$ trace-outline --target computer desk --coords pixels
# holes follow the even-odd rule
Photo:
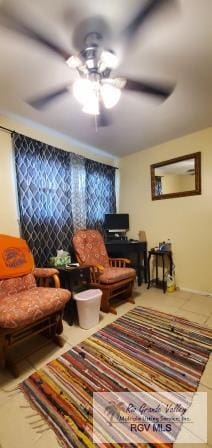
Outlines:
[[[138,240],[116,240],[111,240],[113,241],[108,240],[105,244],[107,249],[108,254],[111,258],[116,257],[128,258],[132,262],[132,267],[136,269],[137,278],[139,287],[142,283],[144,279],[145,283],[149,282],[148,281],[148,277],[147,254],[147,242],[142,242]]]

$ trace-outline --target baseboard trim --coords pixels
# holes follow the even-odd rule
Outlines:
[[[210,297],[212,297],[212,293],[207,292],[203,291],[195,290],[187,288],[185,288],[181,287],[183,288],[178,288],[182,291],[189,292],[200,295]]]

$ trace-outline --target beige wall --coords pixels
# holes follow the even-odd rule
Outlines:
[[[212,293],[212,127],[204,130],[160,145],[122,158],[120,162],[120,212],[130,212],[130,231],[129,236],[136,238],[140,229],[146,231],[149,248],[156,246],[161,241],[171,239],[176,267],[176,276],[178,287],[205,292]],[[155,201],[151,200],[150,165],[164,160],[199,151],[201,151],[202,159],[202,195]]]
[[[165,194],[180,192],[191,190],[195,190],[195,176],[187,175],[181,175],[165,174],[162,178],[162,193]]]
[[[16,195],[16,186],[15,173],[12,149],[11,138],[10,134],[5,132],[0,129],[0,233],[3,233],[13,235],[19,235],[18,214]],[[118,160],[112,157],[106,155],[102,155],[95,150],[79,147],[73,144],[70,139],[57,135],[50,131],[39,130],[39,127],[29,127],[19,122],[0,117],[0,125],[14,130],[28,136],[42,141],[53,146],[85,156],[94,160],[112,165],[117,167]]]

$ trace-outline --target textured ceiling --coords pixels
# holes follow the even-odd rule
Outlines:
[[[105,1],[93,0],[37,0],[37,2],[5,0],[12,7],[16,8],[21,17],[38,30],[60,44],[71,53],[75,52],[76,31],[83,20],[89,17],[101,16],[109,27],[113,48],[117,53],[120,64],[115,74],[122,74],[138,80],[175,81],[176,85],[174,92],[165,102],[161,103],[149,96],[143,94],[124,92],[119,103],[111,112],[113,124],[106,128],[100,128],[96,132],[92,117],[82,113],[79,105],[70,93],[52,103],[44,111],[36,111],[26,103],[27,99],[59,87],[68,81],[72,82],[75,77],[74,72],[68,68],[62,59],[42,46],[13,32],[0,28],[0,49],[1,59],[0,82],[0,107],[2,113],[15,114],[29,119],[67,135],[81,143],[95,147],[117,156],[128,154],[210,126],[212,122],[212,31],[211,23],[212,9],[212,0],[176,0],[174,6],[159,14],[147,22],[130,45],[125,42],[118,42],[115,35],[133,18],[144,0],[109,0]]]

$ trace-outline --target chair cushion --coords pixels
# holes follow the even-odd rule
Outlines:
[[[36,284],[35,279],[33,274],[27,274],[29,275],[25,275],[15,278],[0,280],[0,299],[5,296],[5,295],[18,293],[32,288],[36,286]]]
[[[105,267],[109,267],[109,260],[104,241],[100,233],[96,230],[85,229],[87,230],[81,230],[77,231],[73,238],[73,243],[74,249],[78,259],[79,259],[80,263],[91,265],[101,265]]]
[[[134,269],[130,268],[122,268],[116,267],[118,268],[105,268],[103,274],[100,275],[99,280],[100,283],[108,284],[112,284],[126,279],[131,279],[135,278],[136,272]]]
[[[1,295],[0,306],[0,327],[7,328],[20,328],[32,323],[63,308],[66,302],[70,299],[71,295],[69,291],[63,289],[51,288],[36,287],[23,291],[17,293],[5,295],[3,298]]]

